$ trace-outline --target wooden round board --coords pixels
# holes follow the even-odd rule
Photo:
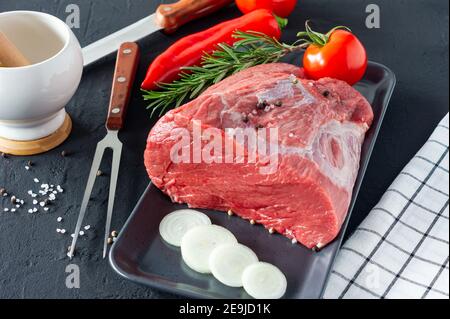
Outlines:
[[[18,141],[6,139],[0,137],[0,151],[7,154],[23,156],[30,155],[40,154],[48,151],[58,146],[66,140],[70,133],[72,129],[72,122],[70,117],[67,113],[65,119],[61,127],[52,134],[46,137],[37,140],[25,141]]]

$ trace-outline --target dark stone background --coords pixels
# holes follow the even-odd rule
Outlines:
[[[74,129],[69,139],[60,147],[48,153],[28,158],[16,157],[0,158],[0,186],[22,198],[28,199],[27,190],[35,186],[32,180],[35,175],[43,182],[61,184],[66,190],[48,213],[27,214],[27,208],[14,213],[4,213],[3,208],[9,203],[0,197],[0,298],[157,298],[173,296],[128,282],[113,272],[107,261],[101,258],[103,225],[105,221],[108,181],[108,175],[98,178],[86,220],[94,229],[79,242],[81,252],[74,261],[81,269],[81,289],[67,289],[65,285],[65,267],[69,262],[65,255],[71,237],[58,235],[54,229],[63,226],[70,233],[74,227],[95,146],[105,133],[104,124],[109,97],[115,58],[111,57],[85,71],[80,87],[67,108],[74,122]],[[398,173],[425,141],[437,123],[448,111],[448,0],[301,0],[284,34],[285,41],[293,41],[297,30],[303,30],[304,20],[311,17],[317,26],[347,25],[359,36],[367,48],[370,59],[384,64],[393,69],[398,78],[398,84],[387,113],[348,230],[348,236],[375,204]],[[211,17],[191,23],[172,36],[156,33],[141,41],[142,56],[125,129],[121,134],[124,148],[112,228],[120,229],[148,183],[142,159],[146,136],[152,124],[139,93],[139,83],[145,75],[146,67],[153,58],[179,37],[205,28],[225,19],[238,16],[237,8],[230,7]],[[81,10],[81,28],[74,31],[83,46],[139,19],[153,12],[161,1],[141,0],[0,0],[0,12],[21,9],[47,12],[66,20],[65,7],[72,2],[78,4]],[[365,7],[372,2],[381,7],[381,29],[367,29],[365,25]],[[31,171],[25,171],[24,166],[29,159],[35,163]],[[70,151],[70,156],[63,158],[60,154],[62,150]],[[55,221],[58,216],[65,217],[61,226]],[[108,172],[109,168],[106,162],[101,170]]]

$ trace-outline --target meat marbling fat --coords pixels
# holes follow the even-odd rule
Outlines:
[[[193,208],[206,208],[224,211],[231,210],[240,217],[251,220],[301,243],[309,248],[326,245],[337,236],[347,213],[359,167],[361,148],[365,134],[373,119],[373,113],[370,105],[361,94],[344,82],[326,77],[315,82],[304,78],[300,68],[288,64],[274,63],[254,67],[240,72],[211,87],[196,99],[176,109],[170,111],[158,121],[149,134],[145,156],[145,165],[152,182],[175,202],[186,203]],[[210,129],[238,148],[245,149],[245,160],[249,155],[247,144],[243,145],[224,130],[231,128],[278,128],[276,159],[277,168],[269,173],[261,173],[261,168],[267,165],[267,159],[258,156],[255,163],[223,161],[226,142],[218,154],[212,154],[216,161],[189,163],[172,162],[171,151],[182,138],[183,132],[193,135],[195,123],[203,129]],[[187,147],[193,159],[192,142]],[[258,108],[264,100],[264,109]],[[207,142],[201,141],[202,147]]]

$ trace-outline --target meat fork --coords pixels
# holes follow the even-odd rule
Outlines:
[[[74,254],[76,244],[95,181],[104,153],[107,148],[112,149],[113,153],[107,213],[103,251],[103,258],[106,258],[108,240],[110,229],[112,216],[122,148],[122,144],[118,137],[118,132],[122,128],[138,63],[139,55],[139,48],[136,43],[128,42],[122,44],[118,50],[113,82],[110,103],[106,123],[107,134],[97,145],[81,206],[72,242],[68,255],[71,259]]]

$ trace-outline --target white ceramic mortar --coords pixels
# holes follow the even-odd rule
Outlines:
[[[27,58],[32,63],[28,66],[9,68],[0,68],[0,137],[18,141],[27,141],[39,139],[50,135],[54,132],[63,124],[66,113],[64,108],[75,92],[80,82],[83,69],[83,59],[80,44],[71,30],[64,22],[53,16],[44,13],[28,11],[14,11],[10,12],[0,13],[0,29],[17,47]]]

